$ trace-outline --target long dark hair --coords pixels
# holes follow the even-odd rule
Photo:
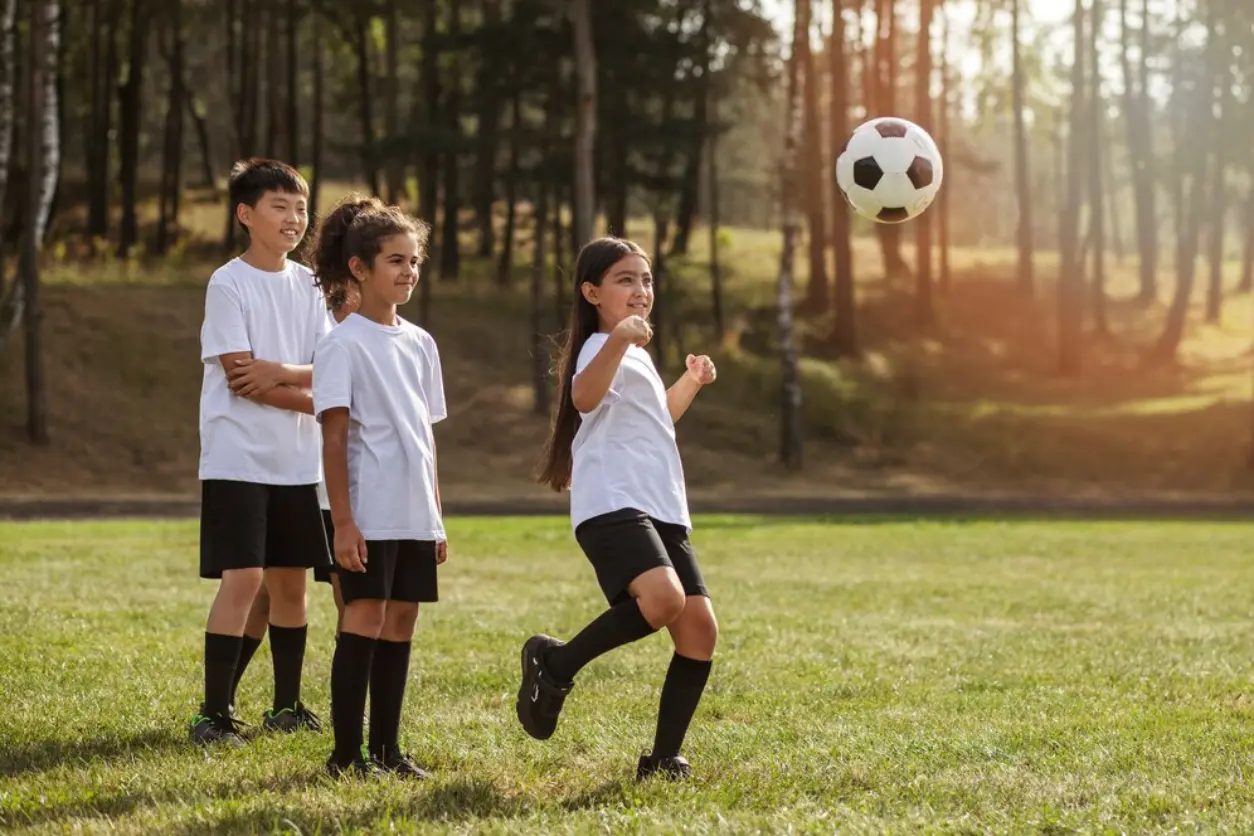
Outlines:
[[[598,309],[583,296],[582,285],[586,282],[599,287],[610,269],[626,256],[637,255],[648,261],[647,253],[634,242],[614,237],[604,237],[587,243],[579,252],[575,265],[574,297],[565,342],[558,359],[557,370],[559,385],[550,431],[537,477],[539,483],[548,485],[560,493],[570,487],[572,468],[572,443],[581,422],[581,416],[574,406],[571,393],[577,358],[588,338],[599,329]]]
[[[394,235],[405,233],[414,235],[418,243],[418,255],[420,263],[425,259],[429,227],[425,222],[409,216],[397,206],[387,206],[376,197],[367,198],[355,194],[343,199],[321,225],[314,254],[315,281],[322,291],[331,310],[336,311],[344,304],[350,288],[358,284],[348,265],[353,256],[372,266],[384,240]]]

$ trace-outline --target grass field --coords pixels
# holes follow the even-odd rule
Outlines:
[[[1246,775],[1254,737],[1249,626],[1253,526],[1246,524],[824,521],[702,518],[694,535],[720,615],[723,636],[710,688],[685,747],[700,779],[684,786],[631,781],[635,755],[648,744],[668,646],[660,636],[596,662],[582,676],[554,739],[544,745],[526,738],[513,717],[517,648],[529,633],[544,629],[566,637],[600,609],[591,574],[561,519],[459,519],[451,524],[452,556],[441,578],[443,601],[422,615],[405,713],[404,742],[438,777],[430,784],[334,783],[321,772],[330,734],[261,738],[245,750],[201,752],[186,744],[185,725],[199,696],[202,623],[213,587],[194,578],[196,527],[194,522],[0,524],[0,828],[46,832],[593,832],[1250,832],[1254,827],[1254,791]],[[334,619],[329,591],[313,589],[305,696],[325,716]],[[263,648],[245,680],[240,710],[252,722],[269,703],[270,662]]]

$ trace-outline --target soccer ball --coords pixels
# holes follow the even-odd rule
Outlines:
[[[870,120],[854,131],[836,162],[837,184],[848,203],[860,215],[878,223],[895,224],[915,218],[928,208],[939,190],[943,176],[943,163],[937,145],[926,131],[909,121],[893,117]]]

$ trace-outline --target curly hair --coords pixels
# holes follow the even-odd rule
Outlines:
[[[349,267],[350,260],[355,257],[372,266],[386,239],[398,234],[412,234],[417,241],[419,262],[425,260],[430,225],[406,214],[399,206],[387,206],[377,198],[351,195],[340,202],[321,224],[314,253],[314,272],[317,285],[322,291],[331,310],[336,311],[345,303],[349,290],[357,281]]]

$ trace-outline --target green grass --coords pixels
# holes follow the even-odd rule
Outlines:
[[[567,636],[600,610],[595,584],[562,519],[459,519],[452,524],[453,555],[441,578],[443,600],[421,616],[403,733],[406,745],[439,776],[428,785],[333,783],[321,773],[331,736],[263,737],[244,750],[201,752],[185,743],[185,725],[199,696],[201,633],[213,586],[195,579],[196,524],[189,522],[42,523],[0,525],[0,828],[54,832],[410,832],[424,830],[492,832],[1134,832],[1184,830],[1248,832],[1254,827],[1254,792],[1245,774],[1254,730],[1250,705],[1249,590],[1252,526],[1245,524],[821,521],[703,518],[694,537],[721,617],[722,638],[712,683],[685,748],[700,777],[688,787],[630,781],[635,755],[649,743],[668,644],[659,636],[594,663],[580,679],[554,740],[542,745],[524,736],[513,716],[517,647],[534,630]],[[325,716],[333,621],[329,591],[313,588],[305,696]],[[268,704],[270,660],[264,648],[245,679],[240,708],[252,722]]]

